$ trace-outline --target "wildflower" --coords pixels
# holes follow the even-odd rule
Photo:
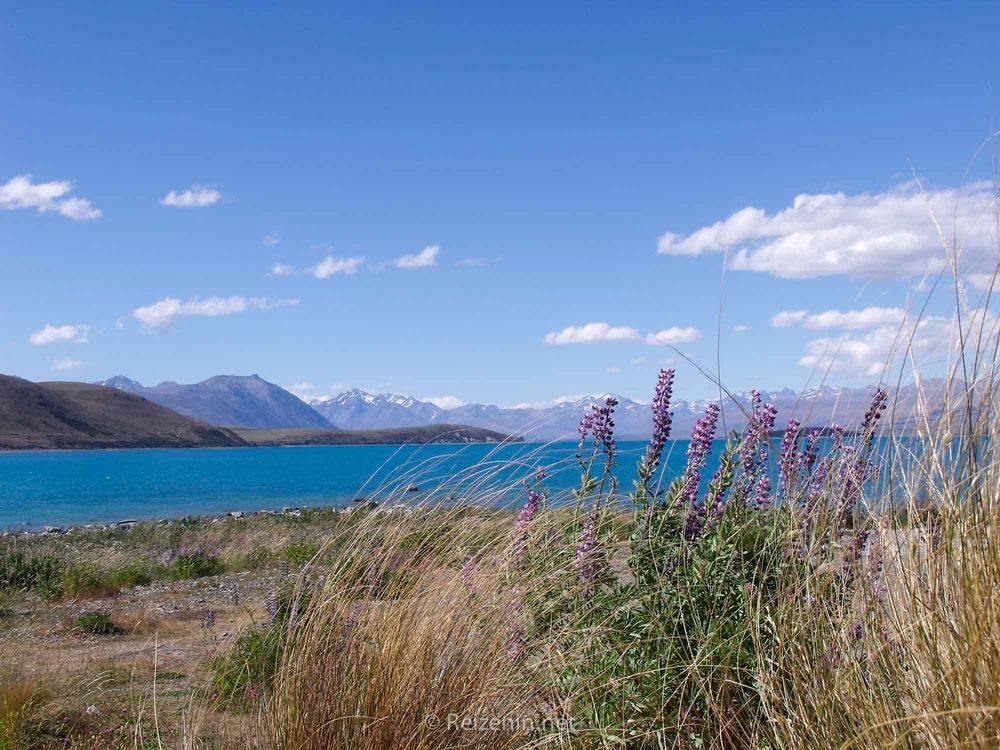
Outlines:
[[[653,429],[652,437],[639,466],[639,481],[646,488],[659,466],[663,450],[670,433],[672,418],[670,407],[675,370],[671,368],[660,370],[652,401]]]
[[[767,473],[763,473],[759,478],[755,486],[753,496],[751,497],[750,504],[753,508],[759,510],[769,506],[771,502],[770,494],[771,490],[771,478]]]
[[[589,513],[582,526],[579,538],[575,546],[574,568],[581,579],[585,584],[585,594],[590,595],[608,567],[597,536],[597,527],[598,515],[596,507],[593,512]]]
[[[874,436],[874,431],[881,416],[887,407],[888,391],[882,387],[878,387],[873,395],[871,403],[863,419],[861,427],[861,433],[869,442]]]
[[[692,542],[698,540],[705,525],[707,513],[704,505],[693,505],[689,510],[686,519],[684,531],[684,537],[685,541]]]
[[[528,497],[526,503],[516,516],[514,526],[514,546],[513,550],[515,558],[519,559],[523,558],[525,552],[529,526],[537,514],[541,500],[540,494],[533,489],[528,491]]]
[[[782,439],[778,490],[788,495],[795,477],[795,469],[800,460],[797,448],[798,439],[801,431],[801,422],[793,418],[788,421],[786,429]]]
[[[720,408],[718,404],[713,401],[708,407],[704,416],[697,421],[693,429],[689,446],[687,450],[688,461],[681,482],[680,494],[678,498],[679,504],[694,503],[697,493],[701,478],[701,472],[704,467],[711,448],[716,429]]]
[[[752,410],[739,445],[738,453],[740,468],[740,482],[738,486],[739,495],[745,500],[749,499],[760,472],[765,469],[769,458],[769,436],[776,420],[777,408],[773,403],[763,404],[760,394],[757,390],[751,392],[751,400]]]
[[[806,440],[804,448],[799,457],[799,463],[806,473],[811,472],[815,464],[818,457],[819,443],[822,434],[820,430],[814,429],[809,434]]]
[[[592,434],[595,444],[595,450],[601,450],[610,462],[615,452],[614,429],[613,413],[619,402],[616,397],[610,395],[605,398],[603,405],[594,404],[583,414],[578,430],[579,436],[579,443],[578,458],[582,459],[583,450],[587,436]]]

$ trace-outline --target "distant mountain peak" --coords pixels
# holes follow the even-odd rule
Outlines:
[[[144,386],[136,380],[131,379],[123,375],[119,374],[105,380],[96,382],[95,384],[120,390],[125,392],[138,394],[144,390]]]
[[[329,429],[335,425],[297,397],[278,386],[265,380],[255,373],[251,375],[217,375],[197,383],[184,385],[173,381],[165,381],[149,389],[123,376],[116,376],[100,384],[135,394],[185,415],[211,424],[257,428],[300,428]]]

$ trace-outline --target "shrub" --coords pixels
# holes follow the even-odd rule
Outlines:
[[[174,558],[169,567],[169,576],[175,580],[186,580],[218,575],[224,572],[224,567],[219,557],[203,552],[193,552],[195,553],[182,554]]]

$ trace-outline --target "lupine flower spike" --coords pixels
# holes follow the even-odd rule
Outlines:
[[[705,415],[697,421],[693,429],[689,446],[687,452],[688,461],[683,475],[681,479],[681,488],[678,499],[678,504],[692,504],[696,500],[702,472],[710,452],[715,433],[720,411],[719,405],[714,402],[707,407]]]
[[[638,471],[640,490],[650,495],[652,494],[651,482],[660,464],[664,448],[670,433],[672,418],[670,408],[675,370],[671,368],[660,370],[651,407],[653,416],[653,433],[644,455],[640,461]]]

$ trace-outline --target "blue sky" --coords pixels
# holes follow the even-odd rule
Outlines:
[[[679,395],[708,397],[715,389],[668,344],[715,371],[717,320],[722,297],[722,377],[735,389],[796,387],[821,379],[850,386],[872,381],[907,302],[921,297],[921,279],[941,265],[919,193],[909,182],[911,159],[934,209],[959,217],[970,246],[963,269],[973,290],[997,255],[979,210],[990,195],[988,157],[962,176],[998,109],[1000,14],[987,3],[950,4],[712,5],[528,4],[288,4],[239,8],[213,4],[56,5],[6,4],[0,35],[0,256],[3,260],[0,326],[5,372],[35,379],[97,379],[121,372],[147,383],[250,373],[321,396],[343,386],[506,404],[611,390],[646,398],[661,362],[679,360]],[[922,329],[927,355],[946,329],[947,294],[929,304],[938,326]]]

